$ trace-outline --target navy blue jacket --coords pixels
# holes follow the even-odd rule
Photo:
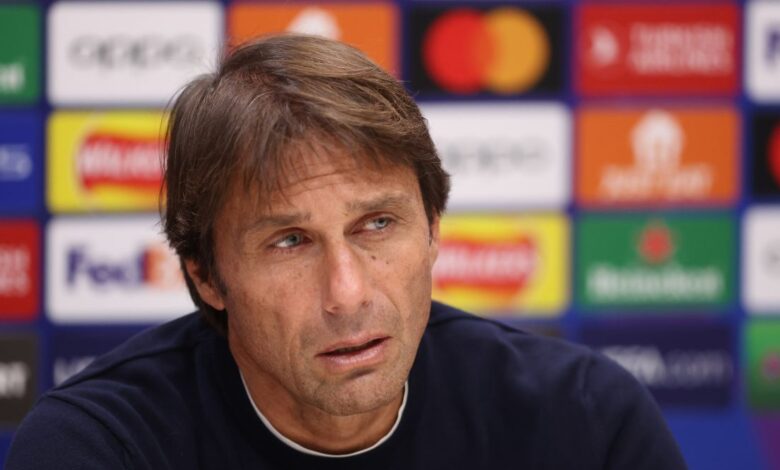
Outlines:
[[[586,348],[524,332],[435,303],[410,376],[407,404],[396,432],[377,449],[353,457],[333,459],[299,453],[276,438],[260,421],[247,397],[225,339],[193,314],[140,334],[98,360],[80,374],[44,395],[17,431],[5,465],[7,470],[36,469],[332,469],[593,469],[668,470],[685,469],[685,463],[652,398],[636,380],[616,364]]]

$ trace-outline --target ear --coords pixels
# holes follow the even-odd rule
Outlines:
[[[202,300],[218,311],[226,309],[223,296],[220,290],[211,279],[204,279],[201,275],[202,271],[197,263],[191,259],[185,259],[185,267],[197,290]]]
[[[435,215],[429,226],[429,257],[430,265],[432,267],[438,256],[439,245],[440,235],[440,215]]]

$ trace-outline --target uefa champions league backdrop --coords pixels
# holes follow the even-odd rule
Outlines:
[[[538,332],[588,344],[620,362],[653,392],[693,469],[780,469],[780,1],[527,1],[523,2],[395,1],[308,2],[124,1],[2,2],[0,8],[0,450],[5,451],[19,421],[40,394],[83,368],[96,356],[143,328],[193,310],[175,259],[162,238],[156,214],[166,102],[188,79],[212,69],[225,45],[276,31],[298,31],[338,38],[360,48],[407,84],[420,104],[445,166],[454,175],[450,211],[442,222],[442,247],[434,272],[434,298]]]

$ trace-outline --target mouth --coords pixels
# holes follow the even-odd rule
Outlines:
[[[389,337],[379,337],[366,341],[355,344],[339,345],[316,355],[331,372],[342,372],[359,367],[365,367],[377,364],[383,360]]]

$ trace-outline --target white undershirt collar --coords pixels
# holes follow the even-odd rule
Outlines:
[[[253,408],[262,422],[272,434],[285,444],[299,452],[319,457],[334,458],[343,458],[356,456],[370,451],[378,447],[390,438],[397,428],[401,420],[402,414],[407,402],[408,392],[408,380],[404,385],[402,402],[399,408],[395,422],[389,432],[371,446],[348,454],[328,454],[309,449],[295,442],[281,434],[260,411],[253,400],[243,376],[239,370],[242,383],[247,396]]]

